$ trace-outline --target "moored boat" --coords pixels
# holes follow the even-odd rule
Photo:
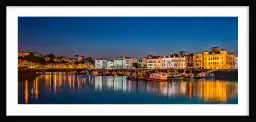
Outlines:
[[[94,75],[98,75],[100,74],[96,71],[92,71],[92,73],[90,74]]]
[[[151,81],[167,81],[167,74],[165,73],[153,73],[148,76],[150,77],[145,77],[144,80]]]
[[[200,73],[196,76],[194,76],[194,79],[211,79],[215,78],[215,75],[213,73],[207,74],[203,72],[201,73]]]
[[[181,80],[185,77],[181,76],[172,76],[168,77],[168,80]]]

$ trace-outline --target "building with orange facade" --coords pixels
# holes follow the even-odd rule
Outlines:
[[[203,68],[206,69],[234,69],[235,67],[235,55],[232,53],[231,53],[224,49],[216,47],[212,47],[210,51],[204,51],[202,55],[203,63]]]

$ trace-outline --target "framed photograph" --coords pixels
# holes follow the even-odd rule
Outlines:
[[[25,115],[30,114],[39,115],[47,113],[55,115],[153,115],[248,115],[249,85],[248,56],[249,28],[249,7],[164,7],[7,7],[7,114],[14,115]]]

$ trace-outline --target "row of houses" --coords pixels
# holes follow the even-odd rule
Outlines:
[[[133,63],[137,63],[139,61],[135,58],[131,57],[127,57],[123,56],[124,57],[118,57],[113,60],[107,60],[103,58],[99,58],[95,60],[95,68],[98,69],[132,69],[133,67]]]
[[[166,56],[157,56],[149,55],[138,60],[134,58],[126,57],[120,57],[116,58],[112,61],[107,61],[106,59],[100,58],[96,59],[95,62],[95,68],[98,69],[111,69],[115,68],[120,69],[130,69],[134,68],[131,63],[140,63],[142,67],[149,69],[202,69],[237,69],[238,67],[238,61],[236,56],[232,53],[231,53],[224,49],[216,47],[212,47],[209,51],[198,52],[196,53],[190,54],[184,51],[180,51],[179,53],[170,54]]]
[[[65,57],[61,56],[54,56],[53,61],[59,63],[63,62],[64,61],[70,63],[76,62],[80,62],[86,59],[84,58],[86,57],[79,55],[75,55],[74,58]],[[37,52],[23,52],[19,51],[18,53],[18,57],[23,57],[27,56],[31,54],[34,56],[39,57],[41,57],[45,59],[45,61],[50,61],[51,59],[51,57],[50,56],[41,54]]]

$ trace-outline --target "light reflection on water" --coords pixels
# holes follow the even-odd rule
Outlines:
[[[58,94],[71,93],[96,92],[112,92],[135,93],[144,93],[173,98],[180,96],[186,97],[190,99],[199,99],[205,101],[215,101],[221,103],[226,103],[229,98],[237,97],[238,91],[238,86],[237,82],[233,82],[218,80],[193,80],[187,81],[165,82],[133,81],[127,80],[125,76],[115,76],[117,77],[109,76],[99,76],[81,75],[70,75],[64,72],[50,72],[46,74],[39,76],[32,81],[24,80],[26,81],[19,82],[19,100],[23,99],[24,102],[19,102],[20,103],[30,103],[29,99],[35,101],[40,98],[40,94],[53,94],[58,96]],[[20,92],[25,93],[22,95],[20,95]],[[46,97],[41,99],[47,99]],[[24,96],[22,98],[20,96]]]

